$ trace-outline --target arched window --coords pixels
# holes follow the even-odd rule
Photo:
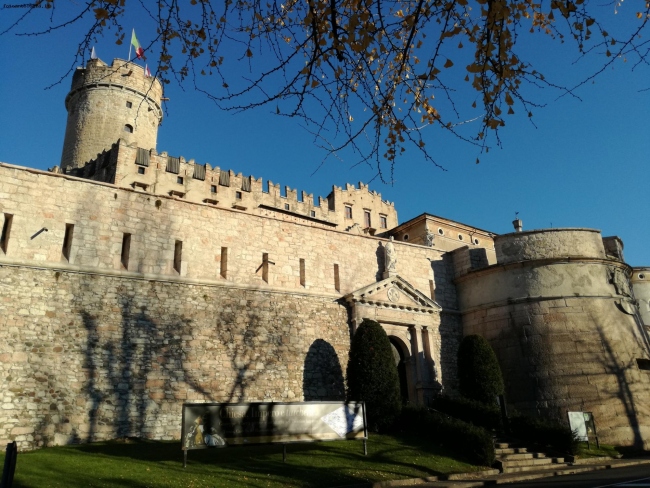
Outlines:
[[[133,126],[126,124],[124,127],[124,131],[129,133],[133,133]]]

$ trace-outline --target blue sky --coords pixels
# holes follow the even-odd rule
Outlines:
[[[642,64],[631,71],[632,63],[618,60],[600,76],[577,91],[581,101],[546,89],[532,92],[546,107],[534,110],[534,127],[522,112],[508,118],[502,133],[503,149],[493,147],[488,154],[479,155],[476,149],[432,127],[424,132],[425,141],[446,172],[431,165],[412,147],[397,163],[392,185],[374,179],[369,186],[395,203],[401,223],[425,211],[498,233],[511,232],[516,210],[527,229],[554,227],[587,227],[601,230],[604,236],[617,235],[624,240],[626,261],[634,266],[650,265],[646,242],[650,242],[650,227],[647,222],[650,169],[650,139],[648,119],[650,108],[650,69]],[[313,139],[299,120],[276,116],[272,107],[236,114],[223,111],[191,88],[170,84],[166,90],[166,114],[158,138],[158,150],[250,175],[325,197],[334,185],[371,181],[377,172],[372,167],[357,164],[357,156],[342,152],[341,160],[331,159],[321,166],[325,153],[315,147]],[[0,81],[0,102],[3,109],[0,118],[0,161],[43,169],[59,164],[67,115],[63,104],[72,75],[48,90],[71,66],[82,30],[80,26],[43,36],[17,37],[11,33],[0,36],[0,61],[4,68]],[[576,61],[578,55],[566,45],[552,44],[540,36],[522,36],[520,46],[551,79],[571,85],[595,71],[605,57]],[[128,45],[116,46],[111,35],[95,43],[98,56],[105,61],[128,56]],[[130,18],[143,46],[151,41],[154,28],[143,19]],[[615,30],[625,28],[638,22],[631,8],[623,9],[613,18]],[[47,25],[49,11],[34,12],[18,32]],[[0,8],[0,32],[18,16],[17,9]],[[458,96],[469,105],[473,94],[460,85]],[[65,13],[71,2],[61,1],[56,14]],[[478,155],[482,163],[474,164]]]

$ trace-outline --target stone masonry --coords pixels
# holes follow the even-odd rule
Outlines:
[[[343,400],[350,337],[364,318],[376,319],[387,333],[396,354],[405,401],[426,404],[439,393],[456,394],[456,354],[463,335],[480,333],[492,344],[504,373],[509,403],[523,412],[567,421],[567,410],[593,411],[602,442],[650,448],[650,267],[631,268],[624,262],[622,239],[591,229],[551,229],[521,232],[500,235],[425,212],[400,224],[395,206],[365,184],[334,186],[327,197],[318,197],[268,181],[155,150],[163,87],[132,62],[91,60],[86,67],[76,69],[66,104],[68,116],[61,166],[45,172],[0,162],[0,444],[16,439],[21,449],[130,436],[178,440],[180,433],[182,402]]]

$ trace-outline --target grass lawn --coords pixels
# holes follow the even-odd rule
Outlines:
[[[596,444],[593,440],[590,444],[590,449],[587,449],[587,442],[580,442],[578,448],[577,457],[582,458],[588,458],[609,457],[613,458],[620,457],[621,453],[613,446],[600,443],[600,448],[596,448]]]
[[[413,437],[403,436],[371,435],[368,441],[368,457],[363,455],[362,441],[339,441],[304,444],[291,444],[287,446],[287,463],[282,462],[282,445],[271,445],[190,451],[188,455],[188,468],[182,468],[182,453],[179,442],[159,442],[139,440],[56,447],[18,454],[14,487],[124,487],[128,488],[165,487],[334,487],[374,481],[420,477],[482,469],[447,456],[438,444]],[[0,462],[5,462],[2,452]]]

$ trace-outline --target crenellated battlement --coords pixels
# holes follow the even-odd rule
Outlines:
[[[346,230],[356,224],[368,234],[375,234],[377,229],[386,230],[397,225],[397,217],[393,203],[383,201],[379,193],[372,191],[361,182],[358,187],[347,184],[345,190],[335,186],[329,196],[314,198],[314,194],[284,186],[284,194],[280,184],[267,179],[265,186],[262,177],[248,176],[205,163],[201,164],[181,156],[175,157],[164,151],[158,154],[155,149],[138,148],[136,143],[121,139],[108,150],[104,151],[81,167],[64,169],[66,174],[98,181],[102,181],[154,194],[163,194],[192,202],[230,208],[251,213],[274,216],[287,220],[305,219],[313,225],[338,226]],[[366,224],[366,212],[370,213],[370,226]],[[352,208],[352,217],[350,218],[347,208]]]

